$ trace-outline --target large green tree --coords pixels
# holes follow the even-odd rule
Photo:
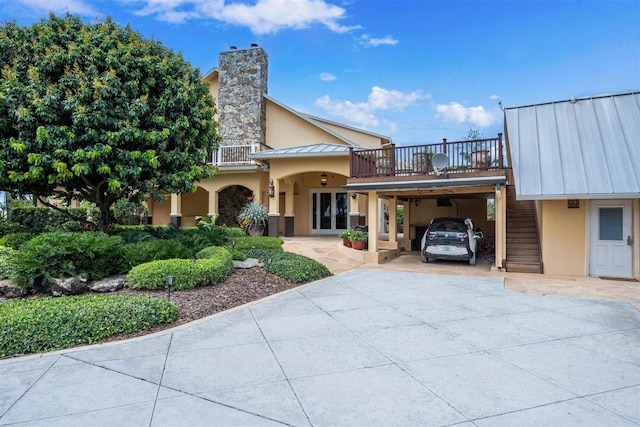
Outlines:
[[[0,29],[0,190],[36,195],[44,204],[48,195],[68,200],[75,198],[94,202],[102,215],[96,226],[107,231],[112,221],[110,209],[117,200],[125,199],[136,202],[152,197],[160,199],[161,191],[182,194],[193,190],[195,181],[213,176],[214,170],[205,161],[217,144],[214,102],[197,69],[192,68],[182,57],[153,40],[146,40],[128,26],[124,28],[109,20],[88,25],[70,14],[63,18],[52,16],[26,28],[7,22]]]

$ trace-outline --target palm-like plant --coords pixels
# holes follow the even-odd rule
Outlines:
[[[261,235],[264,229],[264,227],[268,218],[268,209],[264,206],[257,202],[251,201],[244,206],[237,217],[240,226],[251,235]]]

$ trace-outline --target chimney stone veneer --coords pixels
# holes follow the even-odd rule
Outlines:
[[[266,102],[264,96],[267,92],[267,76],[268,66],[267,55],[261,47],[252,47],[247,49],[233,49],[221,53],[219,57],[219,98],[218,102],[219,118],[219,132],[222,139],[222,145],[242,145],[258,143],[265,144],[266,134]]]

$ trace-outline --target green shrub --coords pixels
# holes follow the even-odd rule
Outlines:
[[[84,295],[86,296],[11,300],[0,304],[0,357],[4,357],[35,352],[51,351],[76,345],[96,342],[117,334],[127,334],[146,329],[156,325],[175,321],[179,315],[178,309],[165,299],[142,296],[132,296]]]
[[[83,274],[89,279],[100,279],[109,275],[126,271],[122,248],[122,241],[117,237],[112,237],[100,232],[62,232],[58,231],[39,235],[23,244],[14,257],[14,281],[20,286],[29,288],[41,283],[42,279],[69,277]]]
[[[277,237],[256,237],[244,236],[234,238],[235,242],[235,246],[233,248],[236,250],[242,251],[258,249],[269,249],[278,250],[282,251],[282,240]],[[226,245],[228,249],[232,248],[232,244],[228,241]]]
[[[8,234],[26,231],[30,231],[27,228],[15,222],[4,221],[0,221],[0,236],[3,236]]]
[[[246,233],[242,228],[238,227],[232,227],[220,226],[220,227],[226,234],[227,240],[236,239],[234,238],[243,237],[247,237]]]
[[[227,277],[233,272],[233,266],[230,255],[226,257],[201,259],[194,260],[173,259],[154,261],[138,265],[130,270],[125,281],[126,286],[135,289],[165,289],[167,276],[174,276],[172,289],[177,291],[215,284]]]
[[[232,256],[228,250],[222,247],[215,246],[211,246],[203,249],[196,254],[197,258],[202,259],[210,259],[208,258],[222,259],[225,263],[232,260]]]
[[[142,241],[135,243],[128,244],[123,246],[123,253],[126,260],[131,267],[151,261],[176,258],[191,258],[193,254],[191,250],[178,241],[172,240],[163,240],[153,239],[155,240]]]
[[[9,247],[13,249],[19,249],[22,244],[30,240],[37,235],[36,233],[23,231],[24,232],[19,232],[8,234],[0,238],[0,246],[4,246]]]
[[[164,240],[177,240],[192,251],[191,258],[199,251],[210,246],[222,246],[228,239],[228,235],[236,232],[231,230],[235,230],[225,227],[177,227],[172,225],[166,226],[119,226],[114,229],[114,234],[121,236],[126,243],[131,243],[143,240],[148,240],[154,238]]]
[[[265,264],[265,267],[269,273],[276,275],[294,283],[300,283],[314,281],[331,275],[330,271],[322,264],[314,260],[304,256],[292,253],[269,249],[247,250],[246,252],[249,257],[262,259]]]
[[[12,271],[13,261],[13,257],[16,251],[10,247],[0,246],[0,280],[8,279],[13,275]]]
[[[67,214],[51,208],[45,207],[23,206],[25,207],[15,207],[11,209],[9,219],[29,229],[39,231],[50,231],[61,228],[72,231],[77,231],[83,229],[84,221],[88,218],[94,218],[98,215],[96,208],[62,208]]]

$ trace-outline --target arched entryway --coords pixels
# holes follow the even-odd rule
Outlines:
[[[229,227],[238,227],[237,217],[241,209],[245,206],[248,201],[252,200],[253,196],[253,191],[246,187],[239,185],[234,185],[225,188],[218,193],[218,217],[216,223],[218,225],[225,225]]]

